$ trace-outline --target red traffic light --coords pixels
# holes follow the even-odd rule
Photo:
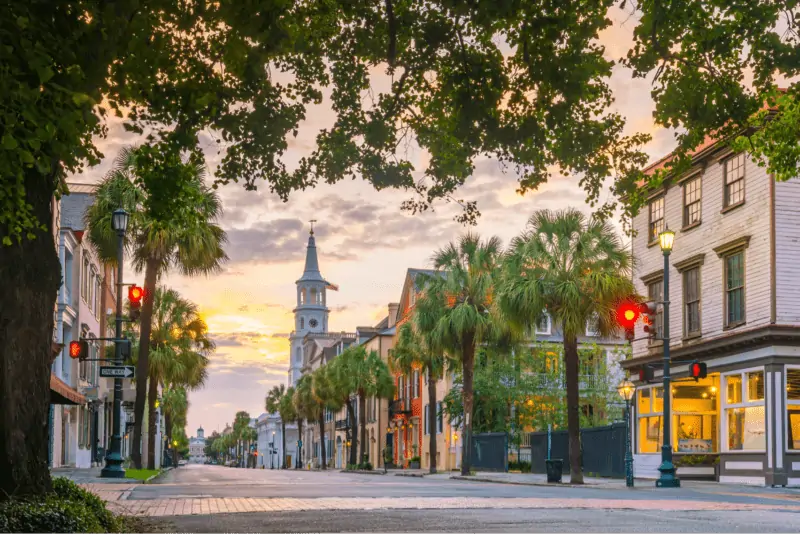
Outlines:
[[[703,378],[706,378],[707,374],[707,367],[706,363],[694,361],[689,365],[689,370],[690,376],[696,380],[696,381]]]
[[[128,292],[128,298],[132,306],[139,305],[144,295],[144,291],[142,287],[135,285],[130,285]]]
[[[632,302],[624,302],[617,308],[617,320],[620,326],[626,329],[632,329],[635,325],[641,313],[639,304]]]
[[[69,356],[73,359],[82,359],[88,358],[88,341],[72,341],[69,345]]]

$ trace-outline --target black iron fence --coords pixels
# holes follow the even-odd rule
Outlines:
[[[625,474],[624,464],[626,423],[615,423],[607,426],[581,429],[581,458],[584,475],[617,478],[624,478]],[[546,473],[545,462],[548,450],[548,432],[535,432],[530,434],[531,462],[531,469],[533,473]],[[566,430],[558,430],[550,433],[550,459],[563,459],[563,474],[569,474],[569,445],[568,434]]]
[[[507,433],[486,433],[473,435],[472,439],[471,464],[474,469],[484,471],[493,471],[506,472],[508,469],[508,438]]]

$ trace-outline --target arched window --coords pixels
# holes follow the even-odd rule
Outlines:
[[[304,288],[302,288],[300,294],[300,305],[305,304],[306,300],[306,289]]]
[[[304,317],[300,317],[300,327],[299,327],[301,330],[305,328],[305,324]]]
[[[318,294],[316,288],[312,288],[310,292],[310,303],[313,304],[318,304]]]
[[[297,347],[296,350],[296,363],[300,364],[301,362],[302,364],[302,351],[301,347]]]

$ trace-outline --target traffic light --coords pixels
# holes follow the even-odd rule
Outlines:
[[[137,321],[141,313],[141,302],[144,296],[144,292],[143,288],[134,284],[129,287],[128,292],[128,296],[130,308],[130,321]]]
[[[689,367],[689,372],[691,377],[696,381],[700,379],[706,378],[707,374],[707,365],[703,362],[693,361]]]
[[[640,308],[644,325],[644,330],[650,339],[657,339],[658,334],[656,322],[657,308],[657,304],[654,302],[640,304]]]
[[[626,301],[617,307],[617,322],[625,330],[626,338],[629,342],[633,341],[635,336],[634,329],[635,325],[638,320],[641,313],[641,306],[635,302],[630,301]]]
[[[85,360],[89,355],[89,350],[88,341],[84,340],[70,342],[69,347],[69,356],[73,359]]]
[[[642,382],[648,383],[654,379],[654,369],[649,365],[646,364],[639,368],[639,381]]]

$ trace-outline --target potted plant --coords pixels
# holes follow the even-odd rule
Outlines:
[[[394,467],[393,462],[393,458],[392,453],[388,448],[384,448],[383,450],[383,454],[384,464],[386,468]]]
[[[415,455],[410,458],[409,463],[409,469],[420,469],[420,457]]]

